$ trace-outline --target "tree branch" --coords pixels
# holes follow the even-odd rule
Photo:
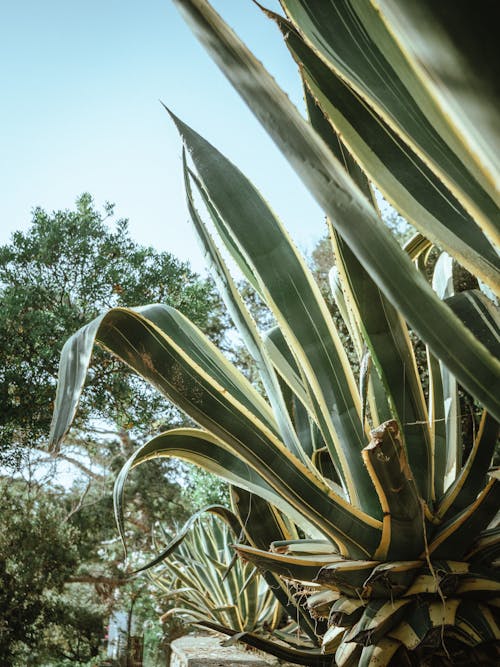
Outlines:
[[[121,577],[110,577],[102,575],[76,575],[67,579],[65,583],[87,583],[95,585],[120,586],[129,583],[130,579]]]
[[[67,522],[70,518],[73,515],[81,509],[84,500],[87,494],[91,487],[92,480],[89,478],[85,489],[75,505],[72,508],[66,517],[64,522]]]
[[[74,458],[59,452],[56,456],[50,457],[45,459],[41,459],[37,462],[42,463],[47,463],[52,462],[58,459],[63,460],[73,465],[78,468],[88,476],[96,481],[101,482],[105,482],[106,476],[93,471],[87,466],[78,460]],[[33,449],[42,453],[46,454],[48,453],[43,450],[33,447]]]

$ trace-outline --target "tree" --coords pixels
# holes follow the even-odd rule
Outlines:
[[[24,446],[44,448],[49,429],[56,382],[58,358],[64,340],[77,328],[103,310],[112,306],[130,306],[159,301],[181,308],[215,340],[224,336],[217,297],[209,281],[200,278],[190,270],[188,265],[169,254],[138,245],[130,237],[126,220],[116,220],[110,228],[114,206],[106,204],[102,213],[96,209],[89,194],[84,194],[76,201],[76,210],[48,213],[39,208],[34,209],[32,224],[27,233],[15,232],[10,244],[0,247],[0,307],[2,311],[0,326],[0,343],[2,351],[2,366],[0,370],[0,395],[2,406],[0,418],[0,461],[19,461]],[[120,427],[135,428],[142,434],[158,429],[162,422],[171,423],[178,413],[136,379],[124,365],[118,365],[106,354],[98,353],[89,378],[87,395],[82,402],[77,427],[89,433],[97,420],[104,418]]]
[[[54,502],[53,495],[34,482],[27,483],[22,480],[15,481],[10,478],[0,478],[0,606],[2,613],[0,624],[0,664],[11,665],[19,658],[21,664],[34,664],[31,660],[25,662],[26,656],[38,645],[45,628],[62,609],[57,599],[62,593],[65,582],[77,565],[77,550],[75,544],[75,530],[68,522],[64,509]]]
[[[2,407],[0,418],[0,463],[6,464],[14,477],[2,479],[1,546],[4,603],[10,605],[9,625],[2,636],[4,655],[11,651],[22,664],[26,654],[85,661],[94,655],[103,636],[102,623],[114,605],[127,604],[129,596],[137,596],[138,586],[125,580],[122,546],[117,542],[112,503],[112,485],[117,472],[147,434],[185,420],[177,410],[107,354],[98,353],[76,430],[57,459],[72,463],[76,478],[71,488],[55,487],[50,478],[53,463],[46,448],[54,397],[59,353],[65,339],[75,327],[109,306],[131,306],[158,300],[187,309],[195,321],[215,340],[223,341],[226,325],[213,286],[171,255],[136,244],[130,237],[126,220],[113,220],[113,206],[106,203],[103,212],[98,211],[87,193],[77,199],[75,210],[49,213],[35,208],[32,224],[26,233],[14,233],[11,243],[0,248],[0,342],[2,353],[0,392]],[[189,516],[189,500],[182,495],[189,482],[186,470],[177,462],[160,462],[135,474],[130,490],[132,524],[129,537],[138,552],[155,552],[153,534],[160,520],[172,531]],[[31,584],[30,595],[23,598],[25,587],[16,588],[14,561],[27,570],[26,577],[39,578],[39,585]],[[32,469],[44,475],[45,491],[21,482],[18,471],[29,476]],[[42,567],[51,567],[56,584],[41,582]],[[15,496],[9,495],[9,479],[14,479]],[[134,608],[148,608],[151,614],[152,604],[145,601]],[[30,561],[35,543],[40,558]],[[34,541],[21,539],[31,533]]]

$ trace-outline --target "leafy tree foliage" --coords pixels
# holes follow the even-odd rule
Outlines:
[[[0,465],[13,476],[0,479],[0,609],[9,609],[0,628],[0,664],[33,665],[48,660],[78,664],[95,656],[104,635],[104,623],[113,607],[129,608],[134,601],[134,613],[154,617],[154,604],[142,582],[125,580],[122,546],[117,538],[112,505],[112,487],[115,475],[144,436],[185,419],[173,407],[104,352],[98,352],[83,400],[77,428],[58,457],[72,464],[79,476],[70,488],[55,487],[50,477],[52,461],[45,450],[53,404],[60,351],[66,338],[79,326],[106,308],[162,301],[182,310],[217,342],[222,342],[227,326],[212,284],[193,273],[187,264],[166,253],[138,245],[130,238],[127,221],[113,219],[113,206],[108,204],[99,212],[88,193],[77,199],[75,210],[48,213],[37,207],[29,231],[14,233],[11,243],[0,248],[0,342],[3,357],[0,372]],[[175,462],[154,462],[132,473],[126,500],[130,511],[129,540],[135,551],[145,554],[156,552],[155,535],[164,523],[167,531],[184,522],[193,507],[178,481],[189,487],[186,471]],[[46,474],[43,491],[39,483],[26,483],[13,471],[17,468],[27,474],[34,465],[39,481],[42,470]],[[195,480],[197,489],[207,481]]]
[[[61,604],[58,600],[67,578],[76,566],[78,554],[74,543],[75,530],[66,520],[65,510],[53,502],[53,497],[35,484],[29,484],[3,477],[0,481],[0,606],[2,613],[0,624],[0,665],[10,665],[37,644],[44,628],[56,615],[61,613]]]
[[[76,210],[48,213],[39,208],[34,209],[32,224],[27,233],[15,232],[10,244],[0,247],[0,307],[2,311],[0,334],[3,362],[0,371],[0,398],[2,405],[0,420],[0,451],[5,462],[8,453],[12,463],[14,453],[19,460],[20,446],[42,446],[48,433],[55,390],[59,353],[66,338],[80,326],[103,310],[115,306],[133,306],[150,302],[164,302],[178,308],[216,339],[222,336],[217,298],[209,282],[201,279],[171,254],[138,245],[130,237],[126,220],[113,220],[113,205],[106,204],[103,212],[96,209],[89,194],[84,194],[76,201]],[[121,366],[103,353],[97,353],[81,408],[78,425],[82,430],[104,415],[122,426],[135,427],[144,434],[163,421],[172,422],[172,409]]]

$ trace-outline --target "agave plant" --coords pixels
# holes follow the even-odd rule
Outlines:
[[[236,548],[241,556],[306,594],[307,608],[297,607],[303,627],[309,612],[330,626],[319,638],[322,654],[314,646],[298,651],[293,661],[304,664],[371,665],[497,663],[500,638],[499,527],[495,522],[500,496],[499,470],[490,470],[500,419],[500,327],[495,295],[499,287],[497,175],[492,144],[498,142],[495,91],[486,76],[492,71],[473,39],[463,40],[463,51],[457,51],[460,20],[442,21],[443,3],[352,0],[319,1],[281,0],[286,18],[269,13],[284,35],[304,82],[309,120],[302,117],[262,67],[204,0],[176,0],[204,44],[284,153],[327,214],[336,261],[331,286],[360,362],[360,376],[356,378],[317,285],[279,220],[247,178],[215,148],[171,112],[185,146],[184,171],[188,208],[215,280],[261,375],[264,398],[181,313],[161,305],[109,311],[76,333],[63,350],[52,435],[54,447],[64,436],[74,416],[94,341],[116,354],[184,410],[201,428],[164,432],[137,451],[121,472],[115,488],[117,519],[122,531],[123,488],[129,469],[157,456],[177,456],[198,464],[252,494],[241,504],[244,517],[251,497],[267,504],[281,529],[269,538],[269,522],[263,534]],[[255,326],[199,209],[203,204],[214,231],[247,280],[274,315],[276,327],[262,335]],[[420,232],[403,251],[381,222],[373,197],[371,181]],[[462,427],[459,396],[469,395],[478,414],[468,435]],[[416,363],[413,341],[418,337],[427,348],[426,362]],[[443,45],[443,59],[433,57],[438,37]],[[474,95],[465,93],[473,80]]]
[[[250,563],[235,559],[231,544],[240,539],[241,527],[236,517],[223,508],[215,506],[197,512],[171,544],[160,564],[148,573],[153,583],[163,592],[162,600],[175,603],[162,617],[174,616],[186,622],[203,624],[207,622],[239,632],[272,631],[281,619],[282,613],[277,600],[273,595],[264,579]]]

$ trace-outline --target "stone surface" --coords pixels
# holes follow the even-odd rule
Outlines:
[[[222,637],[193,636],[189,635],[173,641],[170,667],[268,667],[279,664],[274,660],[266,660],[263,656],[252,651],[246,651],[239,646],[224,647],[220,645]]]

